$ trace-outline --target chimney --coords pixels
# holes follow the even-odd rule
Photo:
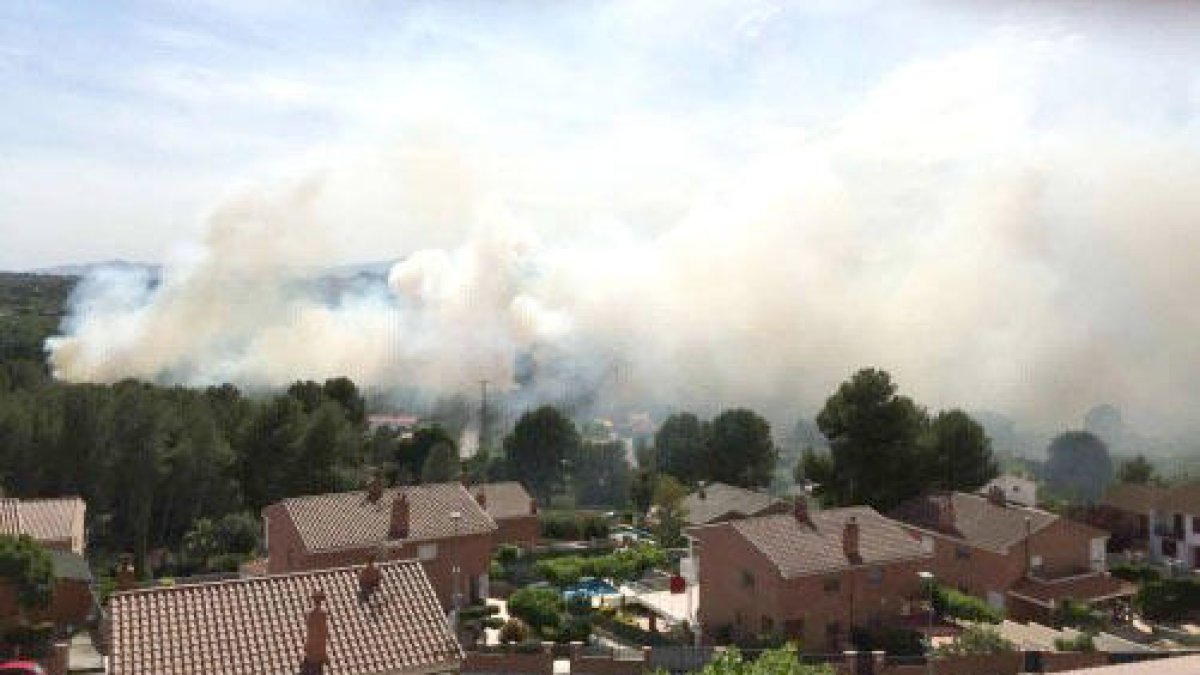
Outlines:
[[[699,499],[703,500],[706,499],[706,484],[703,482],[701,482],[698,487],[698,492],[697,492]]]
[[[116,590],[121,591],[126,591],[134,589],[136,585],[136,572],[131,560],[125,557],[118,565],[116,576]]]
[[[459,482],[465,487],[469,487],[471,484],[469,473],[465,470],[461,470],[460,475]]]
[[[405,538],[409,535],[410,514],[410,510],[405,491],[399,491],[396,495],[392,502],[391,515],[389,529],[389,538],[394,539],[400,539]]]
[[[301,671],[304,675],[318,675],[324,671],[324,667],[328,662],[327,648],[329,635],[328,614],[322,605],[326,598],[322,590],[318,589],[312,595],[313,609],[307,614],[306,625],[306,634],[304,650],[304,658]]]
[[[856,563],[861,560],[860,549],[860,527],[855,516],[851,516],[845,523],[843,531],[843,549],[846,556],[851,562]]]
[[[486,495],[484,491],[481,487],[475,496],[477,503],[486,511],[487,504],[487,500]]]
[[[379,475],[375,475],[366,483],[366,492],[368,501],[372,503],[376,503],[381,499],[383,492],[383,482]]]
[[[804,524],[810,524],[807,500],[803,495],[797,495],[794,500],[793,505],[793,515],[798,522]]]
[[[360,594],[365,599],[381,584],[382,576],[381,572],[375,563],[374,556],[368,558],[364,567],[360,570],[359,577]]]
[[[538,506],[536,498],[530,498],[530,514],[536,515],[538,512]]]
[[[989,502],[1000,507],[1005,507],[1007,503],[1006,496],[1003,488],[998,485],[992,485],[989,489],[987,497]]]

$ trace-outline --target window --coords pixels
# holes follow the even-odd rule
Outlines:
[[[1177,550],[1176,541],[1173,539],[1163,539],[1161,543],[1162,555],[1166,557],[1174,558],[1177,554]]]
[[[1040,568],[1043,564],[1043,560],[1041,555],[1032,555],[1029,562],[1032,569],[1036,570]]]
[[[921,547],[923,552],[928,553],[932,553],[934,550],[934,541],[932,537],[928,535],[922,535],[921,540]]]
[[[869,568],[868,577],[869,584],[880,584],[883,579],[883,568],[876,566]]]
[[[955,555],[956,559],[962,560],[966,560],[970,559],[970,551],[966,546],[962,545],[956,545],[955,550]]]
[[[741,585],[743,588],[752,589],[755,587],[755,577],[749,572],[745,570],[741,570]]]
[[[418,557],[420,560],[427,561],[432,560],[437,558],[437,544],[433,543],[421,544],[418,549]]]
[[[840,580],[836,577],[825,578],[823,585],[825,593],[834,593],[840,591]]]
[[[1200,516],[1192,516],[1192,532],[1200,535]]]

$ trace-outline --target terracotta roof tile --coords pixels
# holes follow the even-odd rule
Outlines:
[[[24,533],[24,529],[21,522],[21,513],[19,504],[19,500],[10,498],[0,498],[0,535],[6,535],[15,536]]]
[[[305,547],[310,551],[352,547],[373,546],[387,540],[393,499],[402,491],[409,501],[410,519],[408,540],[453,537],[456,531],[462,535],[482,533],[497,530],[497,525],[460,483],[453,482],[385,489],[379,500],[370,501],[365,491],[334,493],[286,499],[282,503],[298,529]],[[449,516],[453,510],[464,515],[457,527]]]
[[[1107,506],[1128,512],[1145,514],[1152,510],[1165,492],[1165,488],[1159,486],[1136,484],[1116,484],[1107,489],[1100,503]]]
[[[522,485],[517,482],[486,483],[469,487],[470,492],[476,499],[481,492],[485,495],[485,509],[492,518],[498,520],[530,516],[532,498]]]
[[[1059,520],[1059,516],[1040,509],[1011,504],[1000,506],[991,502],[987,498],[976,495],[955,492],[923,495],[905,502],[889,513],[890,517],[917,527],[941,533],[962,540],[971,545],[991,550],[1000,551],[1023,540],[1026,535],[1026,519],[1029,519],[1029,533],[1035,533]],[[951,526],[947,528],[939,527],[939,514],[948,504],[952,505],[954,518]]]
[[[703,525],[732,517],[741,518],[761,515],[786,506],[785,502],[770,495],[726,484],[714,482],[690,494],[683,500],[682,505],[685,511],[684,518],[687,523],[693,525]]]
[[[112,675],[187,675],[216,674],[297,675],[303,658],[306,618],[314,591],[321,589],[325,593],[330,629],[326,675],[366,675],[415,670],[445,664],[445,670],[456,670],[463,654],[451,632],[423,568],[418,561],[400,561],[379,564],[383,582],[367,600],[360,599],[358,568],[346,568],[113,594],[110,605],[112,646],[108,672]]]
[[[21,516],[26,532],[39,541],[71,540],[77,533],[75,528],[82,520],[85,507],[84,501],[79,496],[47,499],[23,499],[20,503]]]
[[[767,557],[785,578],[832,572],[863,564],[869,565],[929,557],[918,541],[897,524],[882,516],[869,507],[848,507],[809,513],[809,523],[803,523],[790,513],[742,519],[705,527],[730,527]],[[845,525],[852,516],[860,527],[860,560],[852,561],[845,554],[842,537]]]

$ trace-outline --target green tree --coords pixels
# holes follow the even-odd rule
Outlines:
[[[461,466],[458,449],[452,442],[442,442],[433,446],[421,470],[421,483],[437,483],[453,481],[459,478],[461,471]]]
[[[654,493],[658,478],[658,474],[648,469],[639,468],[634,472],[630,488],[630,500],[639,515],[644,514],[648,511],[653,502]]]
[[[623,443],[619,441],[582,443],[570,460],[570,475],[572,487],[577,504],[601,506],[623,506],[627,503],[632,479],[631,469],[626,458],[626,449]]]
[[[830,454],[817,451],[811,448],[806,448],[794,470],[794,478],[797,483],[807,480],[822,486],[828,484],[833,480],[834,464]]]
[[[13,536],[0,534],[0,578],[4,579],[15,586],[17,603],[20,609],[30,610],[48,607],[53,591],[54,584],[53,567],[49,554],[28,535]]]
[[[419,478],[433,448],[439,445],[447,444],[457,447],[455,439],[439,424],[421,425],[408,436],[401,439],[396,446],[397,454],[395,464],[399,473]]]
[[[509,466],[515,478],[521,480],[543,504],[547,504],[554,488],[561,484],[563,476],[563,460],[575,454],[580,442],[579,435],[573,423],[553,406],[543,406],[521,416],[513,430],[505,439],[504,446]]]
[[[1057,493],[1072,499],[1080,499],[1093,502],[1099,498],[1105,487],[1112,481],[1113,467],[1106,445],[1097,436],[1085,431],[1073,431],[1061,434],[1051,441],[1047,451],[1048,457],[1045,467],[1045,476],[1049,487]]]
[[[682,482],[690,484],[705,476],[708,451],[708,433],[705,424],[693,413],[678,413],[672,415],[665,420],[655,435],[653,450],[654,466],[658,472],[672,475]]]
[[[824,494],[837,504],[868,504],[883,512],[921,491],[918,473],[917,442],[925,421],[924,412],[909,398],[897,394],[897,388],[886,371],[865,368],[857,372],[827,400],[816,420],[820,431],[830,442],[833,471],[824,488]]]
[[[673,477],[668,475],[662,475],[657,482],[654,493],[653,504],[655,508],[657,520],[656,535],[660,544],[667,547],[676,546],[683,542],[682,531],[685,523],[684,519],[686,515],[682,502],[688,493],[687,488]]]
[[[352,482],[346,473],[353,467],[361,465],[360,451],[361,437],[356,427],[347,420],[343,407],[332,401],[324,401],[312,412],[298,448],[298,459],[295,463],[287,491],[291,494],[306,494],[330,492],[351,486]]]
[[[536,631],[555,630],[560,627],[563,619],[564,603],[560,592],[550,588],[528,587],[517,590],[509,597],[507,607],[509,615],[519,618]]]
[[[942,411],[931,421],[921,439],[921,476],[928,486],[943,490],[974,492],[998,474],[998,468],[990,447],[990,441],[982,426],[961,410]]]
[[[783,647],[765,650],[754,660],[744,658],[740,650],[734,646],[716,653],[715,657],[699,671],[703,675],[833,675],[837,672],[830,664],[802,664],[794,645],[789,644]],[[653,675],[666,675],[667,671],[661,669],[653,671]]]
[[[295,399],[287,395],[275,397],[257,406],[239,436],[237,446],[239,478],[247,505],[256,511],[288,495],[290,487],[300,481],[294,479],[298,472],[294,467],[307,429],[306,420],[301,404]]]
[[[365,401],[358,388],[353,381],[346,377],[338,377],[326,380],[323,386],[324,396],[328,399],[338,403],[342,408],[346,418],[354,425],[361,427],[366,422],[366,406]]]
[[[710,424],[707,470],[709,479],[745,487],[766,486],[770,484],[776,463],[777,457],[768,422],[761,416],[747,409],[735,409],[722,412]]]
[[[1122,483],[1139,484],[1150,484],[1156,480],[1154,467],[1144,456],[1139,454],[1135,458],[1123,461],[1119,466],[1117,473],[1117,480]]]

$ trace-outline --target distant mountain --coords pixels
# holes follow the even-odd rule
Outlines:
[[[116,259],[114,260],[75,264],[70,264],[33,269],[28,272],[34,274],[58,276],[83,277],[96,271],[103,270],[125,271],[132,272],[145,272],[154,277],[159,277],[163,266],[156,264]]]

